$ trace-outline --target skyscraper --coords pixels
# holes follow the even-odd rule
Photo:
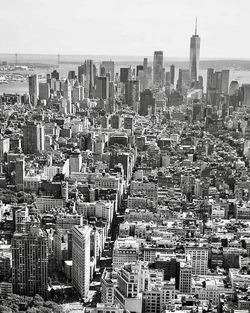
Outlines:
[[[120,82],[124,83],[128,81],[130,79],[131,75],[131,69],[130,67],[128,68],[120,68]]]
[[[63,85],[63,96],[66,100],[67,106],[66,105],[67,109],[67,114],[71,114],[72,112],[72,100],[71,85],[68,79],[66,79]]]
[[[29,76],[29,92],[31,104],[36,107],[38,99],[39,95],[38,78],[39,77],[35,74],[36,75]]]
[[[179,69],[179,75],[177,83],[177,88],[180,93],[185,93],[190,86],[190,71],[187,69]]]
[[[74,225],[72,229],[72,283],[73,285],[82,297],[86,297],[88,293],[89,289],[90,279],[90,238],[91,228],[86,225],[84,226]]]
[[[42,297],[46,297],[48,285],[48,240],[46,234],[40,229],[36,227],[31,227],[29,232],[20,233],[16,232],[13,237],[12,242],[12,279],[13,289],[14,293],[21,294],[19,295],[33,296],[37,294],[41,295]]]
[[[139,114],[143,116],[145,116],[151,114],[155,114],[155,99],[151,90],[147,89],[144,90],[144,91],[140,93],[140,101]]]
[[[67,100],[71,101],[71,85],[68,79],[66,79],[63,85],[63,97]]]
[[[191,37],[190,42],[190,57],[189,66],[191,82],[196,82],[198,77],[199,67],[200,49],[200,38],[198,34],[197,33],[197,17],[196,19],[195,30],[195,34]]]
[[[81,171],[82,163],[82,156],[79,150],[76,150],[72,152],[70,156],[69,163],[69,169],[70,173],[76,172],[80,172]]]
[[[83,76],[84,75],[85,75],[84,65],[83,64],[79,66],[78,67],[78,79],[81,84],[83,84],[84,81]]]
[[[54,78],[57,80],[59,80],[59,72],[56,70],[54,70],[51,74],[51,79]]]
[[[170,68],[170,81],[173,86],[175,82],[175,65],[171,65]]]
[[[154,52],[153,67],[153,85],[156,87],[162,87],[163,79],[162,75],[163,73],[163,51],[156,51]]]
[[[142,71],[143,71],[143,65],[137,65],[136,68],[136,78],[138,78],[139,72]]]
[[[207,90],[206,88],[207,95],[207,99],[210,104],[215,104],[216,93],[217,94],[223,93],[224,95],[228,95],[228,91],[229,81],[230,71],[228,70],[222,70],[221,72],[217,71],[213,71],[215,70],[211,68],[207,68]]]
[[[24,158],[18,158],[17,160],[16,158],[15,171],[16,175],[15,176],[15,182],[17,190],[23,190],[24,185],[23,184],[24,177],[25,173],[25,162]]]
[[[39,99],[42,100],[48,100],[50,96],[50,88],[49,83],[45,82],[46,83],[39,83]]]
[[[105,69],[105,75],[109,73],[110,75],[110,81],[114,81],[114,77],[115,65],[114,61],[102,61],[101,66],[102,67]]]
[[[192,268],[191,264],[185,262],[181,262],[180,267],[179,285],[179,289],[181,293],[190,293],[191,291],[192,273]]]
[[[250,106],[250,84],[242,84],[241,90],[242,94],[242,104],[244,108],[249,110]]]
[[[72,71],[72,70],[68,72],[68,79],[70,80],[74,80],[76,76],[75,71]]]
[[[77,103],[80,101],[82,101],[84,97],[84,87],[81,85],[80,85],[78,80],[76,80],[72,88],[72,93],[71,91],[72,99],[72,103],[76,104]]]
[[[44,127],[42,124],[33,122],[29,122],[24,126],[23,131],[23,152],[26,154],[33,154],[38,153],[44,150]]]
[[[144,58],[143,63],[143,76],[141,90],[144,91],[147,87],[148,89],[148,59],[146,58]]]
[[[95,96],[96,97],[100,99],[108,99],[109,97],[109,79],[106,75],[106,77],[99,76],[101,77],[96,77],[96,81]]]
[[[222,70],[221,79],[221,89],[222,93],[225,93],[223,94],[228,95],[229,82],[229,78],[230,72],[229,70]]]
[[[86,94],[90,97],[94,96],[93,95],[94,84],[95,80],[96,72],[96,68],[93,62],[93,60],[85,60],[84,64],[78,67],[78,79],[81,84],[85,84],[86,92]]]
[[[165,75],[165,83],[168,85],[172,84],[171,83],[171,72],[166,72]]]
[[[129,81],[125,83],[125,101],[130,107],[134,108],[134,105],[139,101],[140,85],[139,81],[137,80],[129,80]]]

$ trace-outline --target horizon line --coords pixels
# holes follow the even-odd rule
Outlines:
[[[90,54],[92,53],[84,54],[71,54],[67,53],[65,54],[60,54],[59,53],[60,57],[65,56],[85,57],[89,56],[98,57],[117,57],[122,58],[120,57],[131,58],[153,58],[153,53],[152,56],[142,55],[136,55],[116,54]],[[211,61],[215,60],[246,61],[250,61],[250,58],[244,57],[203,57],[199,59],[201,60],[199,61],[205,61],[207,60]],[[58,53],[25,53],[21,52],[21,53],[0,52],[0,56],[6,55],[11,56],[19,55],[44,56],[55,56],[56,59],[58,55]],[[189,57],[183,57],[166,56],[165,55],[164,60],[170,59],[168,60],[174,60],[189,61]]]

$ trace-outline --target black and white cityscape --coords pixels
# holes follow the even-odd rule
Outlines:
[[[82,1],[15,0],[1,3],[1,29],[2,45],[0,51],[0,313],[224,313],[249,313],[250,306],[250,51],[243,28],[249,23],[250,5],[244,0],[245,7],[230,0],[190,1],[178,0],[173,3],[166,0],[133,0]]]

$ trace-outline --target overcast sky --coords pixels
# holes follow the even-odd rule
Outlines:
[[[127,0],[0,0],[0,15],[1,19],[0,36],[1,44],[0,53],[39,53],[130,55],[151,56],[154,50],[164,50],[164,57],[189,57],[189,38],[194,32],[195,16],[198,16],[198,32],[201,38],[201,58],[213,57],[218,58],[245,58],[250,59],[250,0]]]

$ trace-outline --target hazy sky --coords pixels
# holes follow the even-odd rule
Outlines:
[[[0,9],[1,25],[0,30],[1,46],[0,53],[37,53],[82,54],[133,55],[151,56],[154,50],[164,50],[164,57],[189,57],[189,38],[194,32],[195,15],[198,17],[198,32],[201,38],[201,57],[234,58],[245,58],[250,59],[250,0],[127,0],[0,0]]]

